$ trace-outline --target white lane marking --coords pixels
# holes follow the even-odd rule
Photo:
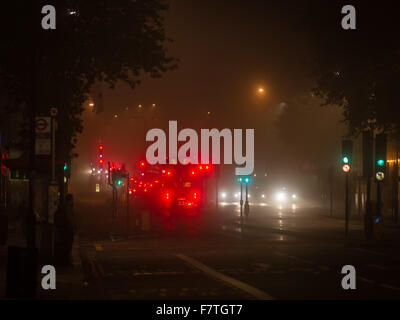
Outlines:
[[[374,254],[380,256],[384,256],[384,254],[374,251],[360,248],[355,248],[355,250],[366,253]]]
[[[133,273],[133,276],[145,276],[152,275],[150,276],[159,275],[173,275],[184,274],[184,272],[175,272],[173,271],[169,272],[165,271],[167,272],[137,272]]]
[[[363,281],[369,283],[375,283],[375,281],[367,279],[368,278],[361,277],[359,276],[358,278]]]
[[[287,256],[288,258],[301,262],[307,264],[312,264],[314,263],[308,260],[302,259],[294,256],[288,255]]]
[[[393,286],[389,284],[381,284],[381,286],[386,288],[398,291],[400,291],[400,288],[399,287]]]
[[[330,271],[330,268],[328,266],[322,265],[318,265],[318,268],[322,269],[324,271]]]
[[[384,266],[372,264],[370,264],[366,266],[374,268],[385,271],[388,270],[389,270],[389,268]]]
[[[252,286],[238,280],[230,277],[218,272],[217,271],[190,257],[183,254],[176,254],[177,257],[183,260],[187,263],[209,275],[220,280],[225,282],[242,290],[258,299],[263,300],[275,300],[272,296]]]
[[[395,257],[389,256],[383,253],[378,252],[371,250],[359,248],[353,248],[356,250],[361,252],[368,253],[380,256],[388,257],[388,258],[396,260],[400,260],[400,257]]]

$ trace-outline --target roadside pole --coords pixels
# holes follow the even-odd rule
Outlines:
[[[244,183],[240,182],[240,217],[242,217],[243,205],[243,184]]]
[[[349,172],[347,173],[345,173],[345,211],[345,235],[346,239],[348,237],[349,221]]]
[[[126,228],[127,236],[129,236],[129,232],[130,228],[129,229],[130,223],[130,208],[129,195],[130,197],[129,190],[129,182],[130,180],[129,173],[127,173],[127,205],[126,222]]]
[[[398,167],[399,169],[399,163],[398,159],[399,159],[398,145],[399,145],[398,141],[396,141],[396,159],[394,165],[394,173],[393,184],[394,188],[393,193],[393,219],[396,224],[398,223],[399,200],[398,194],[399,190],[398,185],[399,187],[399,172]]]
[[[245,214],[247,218],[249,214],[249,209],[248,194],[248,183],[246,183],[246,193],[245,208]]]
[[[331,166],[329,170],[329,180],[330,198],[330,215],[332,218],[333,214],[333,166]]]
[[[51,118],[51,172],[51,179],[50,183],[48,187],[48,217],[47,221],[49,229],[51,246],[51,257],[54,258],[55,256],[55,238],[56,234],[54,224],[55,213],[59,204],[58,194],[59,192],[59,186],[56,180],[56,146],[56,142],[55,133],[57,124],[55,118],[58,112],[57,108],[51,108],[50,112]]]
[[[377,180],[377,216],[381,216],[381,181]]]
[[[219,189],[218,191],[219,187],[219,173],[220,175],[219,169],[219,165],[215,167],[216,179],[216,212],[218,212],[218,207],[219,195],[218,197]]]

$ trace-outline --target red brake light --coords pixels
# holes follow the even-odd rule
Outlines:
[[[167,201],[170,201],[172,196],[170,192],[169,191],[165,193],[164,194],[163,199]]]

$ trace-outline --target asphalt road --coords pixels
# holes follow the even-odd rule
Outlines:
[[[339,219],[331,219],[319,214],[319,209],[306,205],[289,206],[281,209],[271,205],[252,205],[249,219],[240,219],[238,208],[235,204],[221,204],[218,212],[211,210],[197,213],[189,217],[171,217],[166,213],[158,215],[150,214],[149,230],[144,232],[132,228],[128,237],[125,233],[127,220],[121,214],[120,223],[110,221],[111,211],[105,198],[101,196],[80,201],[77,206],[80,223],[80,251],[90,298],[103,299],[261,299],[400,299],[400,254],[399,247],[400,229],[389,230],[386,243],[379,246],[366,246],[363,239],[362,224],[355,220],[350,223],[350,239],[344,240],[344,222]],[[356,270],[356,290],[342,290],[341,281],[344,276],[341,272],[343,265],[353,265]],[[135,219],[131,217],[131,223],[135,224]]]

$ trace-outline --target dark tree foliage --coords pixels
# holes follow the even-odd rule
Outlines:
[[[400,43],[399,39],[400,21],[399,17],[400,7],[400,1],[308,1],[308,19],[315,53],[314,66],[316,81],[314,93],[323,98],[326,105],[331,104],[342,106],[344,110],[344,118],[349,127],[349,135],[356,135],[362,130],[369,126],[368,120],[376,120],[376,127],[400,135],[400,118],[398,93],[400,88]],[[356,14],[357,30],[344,30],[341,26],[341,21],[344,16],[341,12],[342,7],[349,4],[356,8]]]
[[[0,43],[0,89],[7,98],[9,111],[21,104],[25,106],[27,116],[31,107],[35,106],[37,115],[48,115],[51,107],[57,107],[59,111],[58,117],[59,129],[57,134],[58,156],[64,160],[68,157],[76,142],[77,133],[83,131],[80,116],[83,111],[82,105],[87,98],[91,87],[97,81],[103,81],[113,88],[118,81],[127,82],[133,89],[139,82],[140,76],[144,73],[154,77],[159,77],[165,72],[176,67],[177,60],[167,55],[166,43],[171,40],[165,37],[163,14],[168,8],[163,0],[58,0],[52,3],[45,1],[18,1],[7,1],[2,8],[3,15],[0,24],[3,39]],[[53,4],[56,9],[56,30],[42,30],[41,25],[41,7],[47,4]]]

